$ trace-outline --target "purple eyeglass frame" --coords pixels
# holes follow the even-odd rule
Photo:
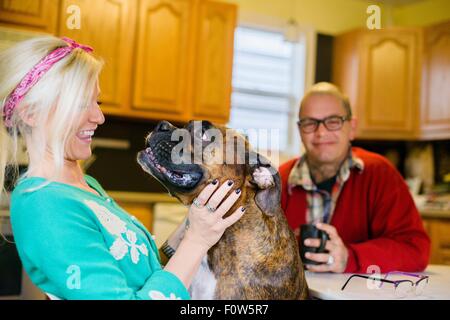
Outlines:
[[[398,271],[392,271],[387,273],[383,279],[375,277],[371,275],[370,276],[364,275],[354,274],[349,277],[343,286],[342,285],[341,291],[343,291],[349,282],[352,278],[357,277],[376,280],[381,282],[380,287],[380,289],[384,282],[385,283],[389,283],[393,284],[397,288],[400,283],[409,282],[413,287],[417,286],[417,284],[425,279],[428,283],[429,276],[425,275],[419,275],[417,274]],[[394,280],[394,281],[385,279],[389,276],[393,274],[398,274],[417,277],[420,278],[418,281],[414,282],[410,280]]]
[[[386,280],[389,275],[393,275],[395,274],[400,275],[404,275],[418,278],[420,279],[415,282],[414,282],[410,280],[403,280],[393,281],[396,282],[409,281],[414,285],[412,286],[417,286],[417,284],[425,279],[428,283],[429,276],[427,275],[421,275],[413,273],[398,271],[392,271],[385,274],[384,280]],[[381,287],[383,283],[381,283],[380,287]]]

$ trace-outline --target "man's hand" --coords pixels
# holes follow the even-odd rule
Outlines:
[[[326,242],[325,249],[329,251],[329,253],[306,253],[306,258],[322,263],[319,265],[306,265],[308,270],[314,272],[331,272],[340,273],[344,272],[347,265],[348,257],[348,251],[342,240],[338,234],[336,228],[331,225],[323,223],[317,223],[316,226],[319,230],[323,230],[329,235],[330,239]],[[304,245],[311,247],[320,247],[320,239],[314,239],[310,238],[304,240]],[[331,256],[331,260],[334,260],[332,264],[327,264]]]

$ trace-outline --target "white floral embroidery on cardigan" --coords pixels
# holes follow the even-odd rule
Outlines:
[[[181,300],[181,298],[176,296],[174,293],[170,293],[170,295],[171,296],[167,297],[161,292],[156,290],[153,290],[149,291],[149,297],[154,300]]]
[[[104,228],[112,235],[117,237],[109,249],[112,256],[117,260],[122,260],[129,251],[130,253],[131,261],[135,264],[139,263],[139,258],[141,253],[146,256],[148,256],[148,251],[147,247],[144,243],[140,244],[137,244],[137,237],[134,231],[127,229],[125,222],[111,212],[105,207],[92,200],[84,200],[85,204],[93,211]]]

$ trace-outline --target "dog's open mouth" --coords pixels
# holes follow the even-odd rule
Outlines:
[[[151,143],[154,141],[150,141],[148,147],[144,150],[138,153],[137,161],[145,171],[149,173],[162,183],[169,191],[187,192],[195,188],[202,179],[203,175],[202,169],[197,164],[174,164],[171,160],[171,149],[173,148],[173,144],[168,141],[160,141],[157,143]]]

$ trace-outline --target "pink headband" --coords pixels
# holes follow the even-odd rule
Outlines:
[[[92,47],[80,44],[69,38],[63,37],[62,39],[70,46],[61,47],[57,48],[46,56],[28,72],[17,86],[8,97],[5,102],[3,114],[5,126],[9,128],[12,127],[12,115],[15,108],[23,99],[28,92],[42,77],[53,65],[68,55],[76,48],[80,48],[87,52],[92,52],[93,48]]]

